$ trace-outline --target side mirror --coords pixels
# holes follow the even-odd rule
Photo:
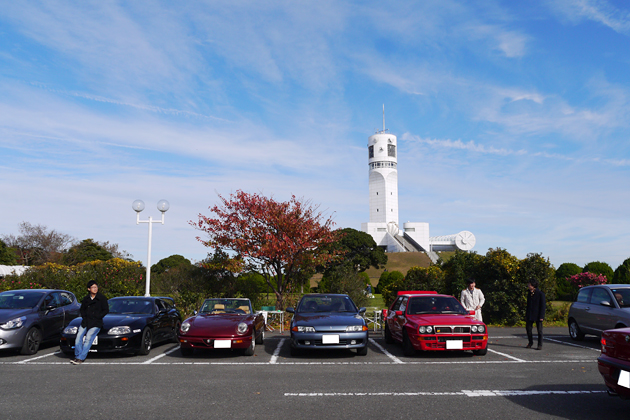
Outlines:
[[[608,301],[602,301],[601,300],[600,305],[608,307],[612,307],[611,303]]]
[[[295,309],[293,307],[289,307],[285,309],[286,312],[291,313],[295,313]]]
[[[366,312],[366,308],[365,307],[361,307],[358,312],[360,313],[358,314],[364,314]]]
[[[471,310],[467,312],[469,312],[469,315],[474,316],[476,315],[476,311],[475,310]]]
[[[395,315],[397,316],[401,316],[403,315],[403,311],[397,310],[396,312],[395,310]]]
[[[193,315],[197,315],[198,313],[197,309],[196,311],[195,309],[193,312]]]

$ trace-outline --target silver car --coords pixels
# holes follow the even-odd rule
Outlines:
[[[630,284],[608,284],[606,285],[588,286],[580,289],[576,301],[570,306],[568,321],[569,332],[572,339],[577,340],[582,340],[586,334],[601,336],[603,331],[611,329],[624,328],[630,326]]]
[[[18,349],[23,354],[35,354],[39,349],[41,343],[47,341],[58,340],[63,329],[75,318],[79,316],[80,305],[73,293],[63,290],[39,289],[26,289],[24,290],[11,290],[0,293],[0,350],[7,349]]]

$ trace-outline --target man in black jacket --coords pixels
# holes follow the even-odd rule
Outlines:
[[[81,303],[80,312],[82,319],[81,326],[79,327],[75,341],[75,359],[71,360],[71,364],[80,364],[84,361],[95,338],[103,326],[103,317],[109,312],[108,299],[102,294],[98,292],[98,286],[96,281],[92,280],[87,283],[88,294]]]
[[[528,344],[525,348],[532,348],[533,344],[533,337],[532,332],[533,324],[535,321],[538,335],[538,343],[537,350],[542,350],[543,332],[543,322],[545,317],[546,303],[545,295],[538,287],[538,282],[535,280],[531,280],[528,284],[528,289],[526,315],[526,328],[528,339]]]

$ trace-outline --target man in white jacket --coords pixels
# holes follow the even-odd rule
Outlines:
[[[468,287],[461,292],[460,301],[464,308],[469,311],[474,310],[475,312],[475,318],[480,321],[484,321],[482,319],[481,308],[485,302],[485,298],[481,290],[475,288],[475,283],[474,279],[470,278],[466,280]]]

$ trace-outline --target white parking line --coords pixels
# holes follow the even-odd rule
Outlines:
[[[493,350],[489,348],[487,350],[493,353],[498,354],[505,357],[512,359],[518,362],[525,362],[525,360],[517,358],[513,356]]]
[[[601,349],[599,348],[594,348],[580,345],[568,342],[561,341],[552,339],[545,337],[543,338],[546,340],[551,341],[556,343],[560,343],[560,344],[572,346],[580,348],[601,352]]]
[[[282,339],[281,339],[276,348],[269,362],[269,364],[276,364],[280,350],[286,339],[284,338]]]
[[[374,340],[375,339],[370,338],[369,341],[373,344],[383,353],[396,363],[399,364],[403,364],[406,363],[402,361],[389,352],[383,347]]]
[[[143,364],[150,364],[155,361],[160,359],[161,358],[174,352],[180,348],[179,344],[178,346],[175,347],[167,351],[162,354],[152,358],[142,363]]]
[[[579,390],[575,391],[571,390],[564,391],[526,390],[463,390],[459,392],[346,392],[342,393],[320,392],[288,393],[284,393],[284,397],[332,397],[365,396],[369,397],[380,396],[401,396],[406,397],[429,396],[455,396],[478,397],[490,397],[497,396],[501,397],[512,396],[527,396],[550,395],[565,395],[588,394],[599,394],[607,392],[602,390]]]
[[[47,357],[61,353],[61,351],[58,351],[44,355],[32,358],[27,359],[19,362],[14,362],[17,364],[24,364],[29,362]]]

